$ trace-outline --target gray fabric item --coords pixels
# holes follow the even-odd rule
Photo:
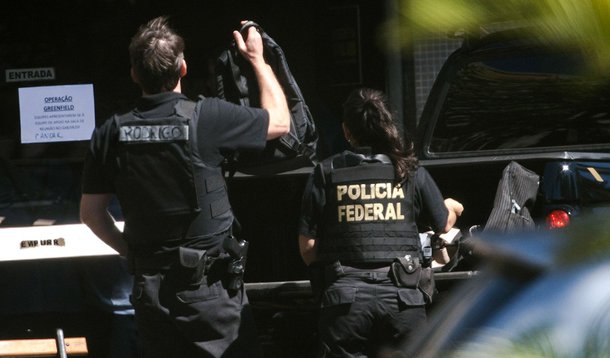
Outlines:
[[[532,171],[522,166],[516,162],[511,161],[505,168],[501,179],[498,186],[494,202],[494,206],[484,228],[484,232],[507,232],[531,230],[535,228],[535,224],[531,216],[530,211],[535,202],[539,184],[539,176]]]

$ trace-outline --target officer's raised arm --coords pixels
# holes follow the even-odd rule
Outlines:
[[[269,114],[269,123],[267,139],[273,139],[288,133],[290,129],[290,114],[284,92],[275,75],[270,65],[266,63],[263,54],[263,48],[262,39],[260,34],[255,26],[249,27],[246,39],[244,39],[239,31],[234,31],[233,35],[240,53],[251,63],[258,82],[261,98],[261,107],[267,110]],[[242,25],[247,22],[243,21]]]

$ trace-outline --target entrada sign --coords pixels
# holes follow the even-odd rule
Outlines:
[[[5,71],[6,77],[6,82],[23,82],[32,81],[51,80],[55,80],[55,69],[51,67],[46,68],[40,68],[18,69],[9,69]]]

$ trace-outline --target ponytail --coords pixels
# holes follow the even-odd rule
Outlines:
[[[408,141],[407,146],[399,134],[393,119],[393,115],[388,108],[386,99],[382,92],[366,88],[361,88],[353,91],[348,97],[343,106],[343,119],[346,126],[357,145],[371,147],[373,153],[388,155],[394,164],[396,181],[400,182],[407,178],[417,167],[417,159],[414,154],[412,141]]]

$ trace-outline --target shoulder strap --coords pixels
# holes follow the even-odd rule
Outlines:
[[[201,105],[203,97],[201,95],[198,101],[194,101],[185,99],[180,99],[176,104],[174,108],[176,115],[183,118],[188,119],[189,131],[191,132],[190,139],[190,145],[192,153],[194,154],[196,158],[200,158],[198,143],[198,138],[196,134],[197,120],[197,115],[199,112],[199,106]]]
[[[116,112],[113,116],[113,120],[117,126],[117,128],[121,121],[121,120],[125,119],[129,117],[134,117],[134,113],[133,110],[121,114],[117,113]]]
[[[176,104],[174,108],[176,114],[181,117],[189,119],[194,119],[195,112],[198,102],[188,100],[180,99]],[[135,117],[134,111],[130,111],[122,114],[114,114],[113,119],[117,125],[123,119],[130,117]]]
[[[187,100],[181,99],[176,103],[175,107],[175,111],[177,115],[181,117],[190,119],[194,119],[195,110],[198,102]]]
[[[343,155],[335,157],[330,165],[334,168],[350,167],[359,165],[363,163],[374,163],[389,164],[393,164],[391,160],[387,155],[383,154],[368,155],[360,153],[355,153],[350,151],[346,151]]]

